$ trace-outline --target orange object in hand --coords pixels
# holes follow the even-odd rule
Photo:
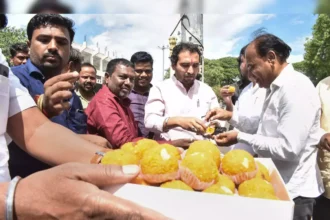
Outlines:
[[[231,93],[235,93],[235,87],[233,86],[229,86],[228,91]]]

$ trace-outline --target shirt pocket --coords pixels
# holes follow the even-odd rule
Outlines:
[[[210,109],[211,105],[211,101],[207,101],[197,100],[197,109],[196,107],[197,112],[196,117],[199,117],[200,118],[205,116]]]

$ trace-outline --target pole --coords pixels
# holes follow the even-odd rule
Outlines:
[[[162,70],[163,74],[162,72],[163,79],[164,81],[165,75],[165,63],[164,65],[165,61],[165,52],[164,54],[165,50],[165,49],[169,49],[169,48],[168,44],[165,48],[164,44],[163,46],[160,47],[159,45],[158,48],[162,50],[163,59]]]

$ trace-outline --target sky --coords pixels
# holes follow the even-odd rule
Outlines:
[[[80,14],[65,15],[74,20],[76,34],[74,43],[82,44],[86,35],[88,46],[94,48],[98,45],[103,53],[106,47],[110,52],[110,57],[121,57],[129,59],[133,53],[142,50],[149,52],[154,57],[154,77],[153,82],[162,80],[163,53],[159,47],[168,45],[168,39],[175,26],[180,19],[179,8],[176,0],[160,0],[156,1],[142,0],[137,1],[123,0],[119,1],[109,0],[100,0],[88,1],[72,0],[67,3],[74,7],[75,12]],[[252,33],[259,28],[265,28],[266,31],[276,35],[281,38],[292,47],[292,52],[288,62],[298,62],[303,60],[305,38],[312,37],[312,29],[317,17],[312,13],[316,0],[251,0],[247,1],[235,0],[204,0],[203,7],[190,5],[186,9],[190,12],[203,12],[203,18],[204,52],[205,58],[214,59],[229,56],[237,56],[241,48],[254,38]],[[26,27],[28,21],[34,15],[23,14],[27,9],[29,3],[34,0],[24,0],[25,4],[19,4],[19,0],[11,0],[8,5],[9,12],[14,13],[9,15],[9,26]],[[165,68],[169,67],[169,51],[165,49]],[[199,0],[189,0],[194,2]]]

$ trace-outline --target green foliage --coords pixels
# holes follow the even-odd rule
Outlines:
[[[213,60],[207,59],[204,60],[204,71],[205,69],[204,78],[204,82],[211,86],[215,93],[218,97],[219,102],[220,101],[219,92],[221,87],[225,85],[228,85],[233,83],[238,80],[239,75],[238,64],[236,58],[232,57],[226,57],[222,58]]]
[[[166,71],[166,72],[164,76],[164,80],[167,79],[171,78],[170,77],[170,69],[169,67]]]
[[[303,65],[306,75],[310,77],[314,84],[316,84],[321,80],[326,77],[330,75],[330,19],[329,15],[321,14],[318,18],[313,28],[313,37],[307,40],[305,44],[305,51],[304,60],[305,60]]]
[[[315,13],[320,14],[330,14],[330,4],[329,0],[317,0],[317,6],[315,12]]]
[[[205,73],[204,72],[205,81],[208,85],[212,87],[217,86],[221,86],[228,85],[234,83],[239,75],[238,65],[237,62],[236,58],[232,57],[226,57],[218,59],[215,60],[205,59],[204,63],[204,67]]]
[[[0,47],[2,51],[2,52],[6,58],[8,63],[9,63],[10,55],[9,49],[11,45],[16,43],[23,42],[27,42],[27,39],[26,30],[22,28],[8,27],[7,27],[2,30],[0,30]]]

